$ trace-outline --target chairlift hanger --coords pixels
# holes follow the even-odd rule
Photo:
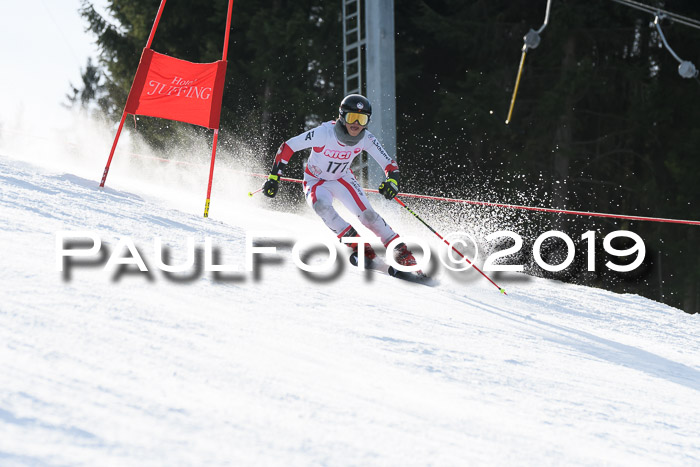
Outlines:
[[[669,45],[661,28],[660,23],[661,19],[663,19],[663,15],[657,15],[655,17],[654,24],[660,36],[665,47],[675,59],[679,62],[678,71],[681,77],[686,78],[694,78],[698,76],[698,71],[692,62],[683,60],[677,55]]]
[[[547,1],[544,23],[536,32],[534,29],[530,29],[527,34],[523,37],[524,43],[522,50],[521,58],[510,106],[507,118],[505,122],[508,125],[511,119],[515,101],[523,68],[525,59],[528,49],[533,49],[537,48],[540,42],[540,33],[545,29],[548,24],[549,20],[551,5],[551,0]]]
[[[654,24],[662,40],[664,46],[669,52],[679,63],[678,71],[680,76],[684,78],[694,78],[698,76],[698,71],[693,63],[689,61],[683,60],[679,57],[669,45],[663,32],[660,24],[663,19],[666,19],[698,29],[700,29],[700,21],[647,5],[631,0],[613,0],[614,2],[649,13],[654,15]]]

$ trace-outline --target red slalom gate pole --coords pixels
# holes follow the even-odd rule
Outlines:
[[[103,188],[104,187],[109,170],[124,124],[127,114],[125,106],[114,141],[108,159],[99,187]],[[159,8],[147,41],[146,48],[150,48],[165,6],[167,0],[162,0],[159,6]]]
[[[214,132],[209,177],[204,213],[203,217],[207,218],[209,213],[212,186],[217,146],[219,131],[218,125],[214,130]],[[231,23],[233,0],[229,0],[228,4],[226,26],[222,56],[222,61],[226,62],[227,56],[228,46]]]
[[[498,285],[489,277],[468,259],[458,250],[453,246],[442,236],[434,229],[429,225],[412,210],[407,206],[397,197],[393,198],[404,208],[420,221],[424,225],[446,244],[452,248],[456,252],[469,264],[477,271],[497,288],[502,294],[507,295],[506,291]]]
[[[126,116],[126,112],[124,111],[120,121],[118,129],[110,152],[103,174],[100,184],[100,189],[104,187],[110,166],[116,149],[119,138],[125,122]]]
[[[209,178],[204,213],[203,217],[207,218],[208,217],[210,202],[212,186],[214,169],[219,130],[215,128],[214,133],[210,166]]]
[[[155,20],[148,38],[147,43],[145,48],[150,48],[156,32],[160,20],[167,0],[162,0],[159,7]]]

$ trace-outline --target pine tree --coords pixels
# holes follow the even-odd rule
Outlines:
[[[87,112],[91,104],[98,103],[105,93],[105,89],[102,80],[102,74],[98,67],[92,62],[92,58],[88,58],[85,69],[81,73],[81,87],[76,87],[71,83],[71,92],[65,96],[67,101],[65,107],[72,108],[78,107]]]

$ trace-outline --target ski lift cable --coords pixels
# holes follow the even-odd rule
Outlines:
[[[69,40],[60,23],[56,19],[50,8],[49,8],[44,0],[41,0],[41,3],[50,20],[58,31],[67,49],[77,65],[81,67],[82,65],[74,48]]]
[[[646,12],[655,16],[661,16],[675,22],[677,22],[700,30],[700,21],[681,15],[677,14],[661,9],[640,3],[633,0],[611,0],[617,3]]]

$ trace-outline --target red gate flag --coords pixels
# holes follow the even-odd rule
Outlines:
[[[215,129],[219,128],[220,115],[227,62],[222,60],[211,63],[193,63],[155,52],[149,48],[145,48],[125,107],[125,113],[156,117],[184,122]]]
[[[226,61],[230,31],[233,0],[228,0],[228,6],[222,60],[211,63],[193,63],[155,52],[150,48],[167,0],[161,0],[158,11],[139,64],[99,186],[104,187],[107,176],[127,114],[149,116],[184,122],[206,127],[214,130],[207,196],[205,204],[204,217],[208,217],[219,128],[223,89],[225,83]]]

